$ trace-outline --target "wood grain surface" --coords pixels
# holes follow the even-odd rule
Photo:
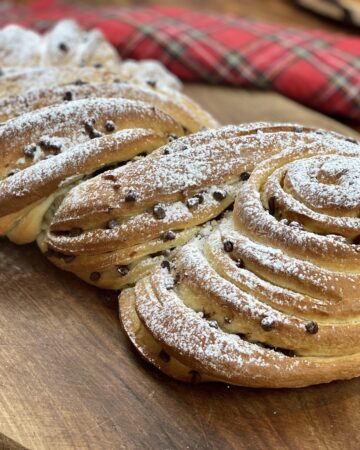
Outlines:
[[[19,247],[0,239],[0,299],[1,303],[0,328],[0,449],[121,449],[295,449],[360,449],[360,380],[340,382],[299,390],[255,390],[211,384],[192,386],[173,381],[143,362],[134,351],[120,329],[115,294],[90,287],[68,273],[59,271],[43,258],[33,244]],[[274,94],[265,94],[220,88],[189,86],[186,90],[225,123],[253,120],[278,120],[297,121],[355,134],[341,125]]]

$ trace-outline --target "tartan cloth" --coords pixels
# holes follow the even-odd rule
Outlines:
[[[333,33],[312,29],[301,29],[231,16],[200,12],[182,8],[166,7],[125,8],[116,6],[98,7],[72,5],[68,2],[64,4],[61,0],[36,0],[21,6],[14,6],[10,2],[0,3],[0,26],[10,23],[16,23],[42,31],[48,28],[59,19],[71,17],[85,28],[98,27],[124,58],[144,59],[150,58],[159,60],[171,71],[185,81],[200,81],[210,83],[271,89],[322,112],[360,122],[360,38],[355,36]]]

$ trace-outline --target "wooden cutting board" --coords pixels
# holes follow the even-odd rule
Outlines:
[[[142,361],[134,351],[122,332],[118,322],[116,296],[87,285],[70,274],[59,271],[41,256],[35,245],[19,247],[0,239],[0,409],[0,448],[61,449],[252,449],[360,449],[360,379],[297,390],[255,390],[212,384],[193,386],[172,381]],[[260,120],[295,121],[328,128],[356,136],[352,130],[277,95],[222,88],[189,86],[186,90],[224,123]]]

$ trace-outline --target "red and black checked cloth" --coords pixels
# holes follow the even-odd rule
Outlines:
[[[241,18],[200,12],[181,8],[158,7],[129,9],[118,7],[89,7],[71,6],[58,0],[38,0],[29,2],[26,6],[13,6],[5,1],[0,6],[0,26],[10,23],[17,23],[43,31],[61,18],[71,17],[87,28],[96,27],[102,30],[106,37],[118,50],[122,57],[138,59],[151,58],[162,61],[169,69],[183,80],[271,89],[325,113],[341,116],[360,123],[360,37],[314,30],[300,29]]]

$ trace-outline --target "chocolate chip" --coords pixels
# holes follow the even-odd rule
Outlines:
[[[116,219],[112,219],[107,222],[107,228],[109,229],[113,229],[119,226],[119,224],[117,220]]]
[[[125,202],[135,202],[137,198],[136,192],[132,189],[131,189],[127,191],[124,198]]]
[[[161,263],[161,267],[167,269],[169,272],[171,268],[170,263],[169,261],[165,260],[164,259]]]
[[[75,259],[75,255],[63,255],[62,259],[63,259],[65,263],[69,263],[73,261]]]
[[[71,91],[67,91],[64,93],[63,100],[66,101],[72,101],[73,99],[73,95]]]
[[[314,321],[310,321],[305,325],[306,331],[310,334],[315,334],[317,333],[319,329],[318,324]]]
[[[51,151],[55,155],[60,153],[61,151],[61,145],[48,136],[44,136],[40,138],[39,143],[40,147],[47,151]]]
[[[102,178],[105,180],[114,181],[116,181],[116,177],[112,174],[111,173],[107,174],[105,173]]]
[[[115,129],[115,123],[113,121],[109,120],[107,120],[105,124],[105,127],[106,131],[111,132],[113,132]]]
[[[165,148],[163,152],[164,155],[166,155],[170,154],[170,150],[167,148]]]
[[[90,139],[93,139],[98,138],[103,136],[103,135],[100,131],[93,129],[89,134]]]
[[[190,209],[196,207],[198,204],[199,206],[199,198],[196,196],[189,198],[186,202],[186,206]]]
[[[214,191],[213,194],[212,193],[214,199],[220,202],[221,201],[225,199],[227,195],[227,192],[225,190],[221,189],[218,189]]]
[[[164,219],[166,214],[165,209],[160,205],[158,204],[153,207],[153,214],[156,219],[161,220],[159,219]]]
[[[188,372],[191,377],[191,383],[196,384],[200,383],[201,381],[201,374],[198,372],[194,370]]]
[[[101,275],[99,272],[92,272],[90,275],[90,280],[93,281],[98,281],[100,279]]]
[[[236,267],[241,268],[241,269],[245,267],[244,263],[242,259],[238,259],[235,263]]]
[[[360,144],[359,143],[355,138],[349,137],[345,139],[345,141],[356,144]]]
[[[268,199],[268,210],[269,214],[274,215],[276,210],[276,198],[273,196]]]
[[[199,203],[199,204],[203,204],[204,200],[204,197],[203,192],[202,194],[201,192],[197,194],[193,197],[196,197],[198,199]]]
[[[174,231],[170,230],[167,231],[162,234],[162,238],[164,241],[168,241],[173,240],[176,238],[176,235]]]
[[[158,355],[160,359],[161,359],[166,363],[168,363],[170,361],[170,357],[168,353],[163,350],[161,350]]]
[[[240,180],[243,181],[247,181],[250,177],[250,173],[248,172],[242,172],[240,175]]]
[[[168,139],[169,142],[171,142],[179,138],[178,137],[178,136],[174,134],[169,134]]]
[[[261,323],[260,324],[264,331],[269,331],[273,329],[275,325],[275,321],[273,318],[269,317],[264,317],[261,321]]]
[[[82,234],[82,229],[80,228],[72,228],[69,232],[69,236],[72,237],[76,237]]]
[[[122,276],[124,276],[128,274],[130,270],[128,266],[126,265],[120,265],[116,266],[116,269],[118,273]]]
[[[155,88],[157,84],[155,80],[147,80],[146,82],[150,87]]]
[[[208,321],[208,323],[211,328],[218,329],[219,327],[217,321],[213,320],[209,320],[211,321]]]
[[[224,241],[223,245],[224,251],[228,253],[232,252],[234,248],[233,243],[229,240],[225,240],[227,241]]]
[[[60,42],[58,47],[60,51],[61,50],[63,52],[68,52],[69,50],[69,49],[68,45],[62,42]]]
[[[96,63],[92,65],[94,66],[92,67],[97,68],[101,68],[104,66],[100,63]]]
[[[26,145],[24,149],[24,155],[28,157],[33,157],[35,153],[37,148],[36,144],[33,143],[33,144]]]
[[[13,169],[12,171],[8,172],[7,177],[10,177],[14,175],[20,171],[19,169]]]
[[[84,80],[79,79],[77,80],[75,80],[73,84],[77,86],[80,86],[88,84],[89,83],[82,81]]]

